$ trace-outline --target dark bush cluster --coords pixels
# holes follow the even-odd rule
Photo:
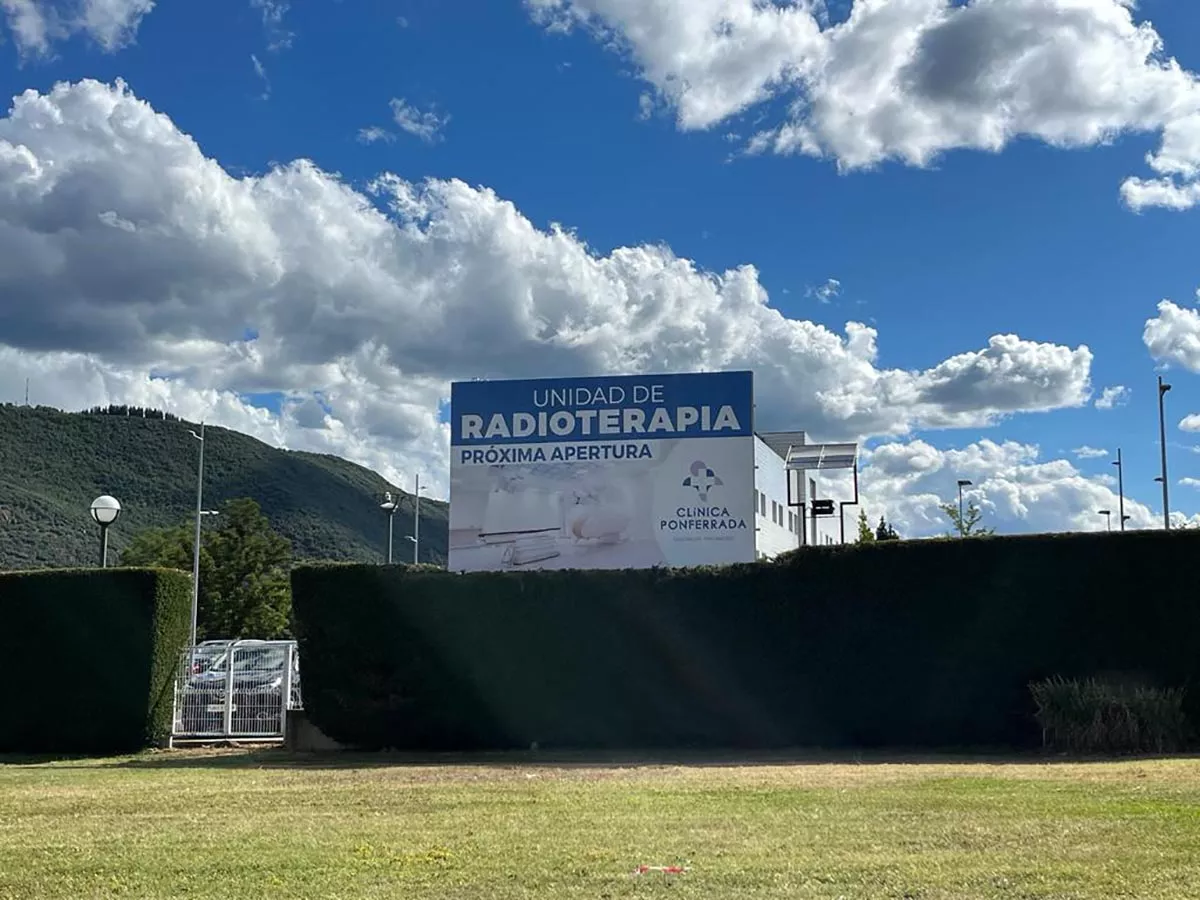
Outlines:
[[[356,746],[405,748],[558,747],[824,747],[993,748],[1039,747],[1043,738],[1028,685],[1057,675],[1070,680],[1114,673],[1152,687],[1189,688],[1200,669],[1200,607],[1191,596],[1190,568],[1200,546],[1200,533],[1182,531],[889,542],[802,550],[778,562],[692,570],[578,571],[461,574],[396,567],[349,565],[301,567],[293,573],[294,608],[305,667],[306,706],[313,721],[332,737]],[[1196,690],[1179,701],[1194,721]]]
[[[163,742],[171,730],[174,675],[190,629],[190,576],[179,571],[151,569],[104,569],[0,573],[0,656],[9,681],[0,722],[0,753],[96,754],[134,751]]]

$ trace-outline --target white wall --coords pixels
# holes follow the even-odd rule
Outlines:
[[[787,479],[784,460],[756,435],[755,439],[755,463],[756,509],[755,520],[757,553],[763,557],[770,558],[799,546],[799,508],[787,506]]]

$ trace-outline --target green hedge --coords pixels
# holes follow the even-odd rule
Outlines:
[[[131,752],[160,742],[170,733],[174,672],[190,631],[190,575],[172,570],[111,568],[103,570],[56,570],[0,574],[0,653],[9,686],[0,716],[0,752],[62,754]]]
[[[1038,746],[1042,738],[1027,685],[1047,677],[1121,676],[1152,685],[1190,689],[1200,672],[1200,610],[1192,578],[1200,533],[1183,531],[896,542],[807,549],[781,561],[703,570],[579,571],[468,574],[354,565],[299,567],[293,573],[294,608],[304,664],[305,702],[310,718],[331,737],[356,746],[410,748],[555,747],[808,746],[945,748]],[[1198,690],[1186,690],[1192,719]]]

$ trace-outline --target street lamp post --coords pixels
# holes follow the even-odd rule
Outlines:
[[[963,497],[962,488],[968,486],[972,486],[972,481],[964,479],[957,480],[958,491],[959,523],[960,537],[965,537],[965,529],[963,520],[964,516]]]
[[[1112,464],[1116,466],[1118,470],[1119,510],[1119,531],[1124,532],[1125,528],[1126,516],[1124,512],[1123,477],[1122,450],[1118,447],[1117,454],[1117,458]]]
[[[420,482],[420,476],[418,472],[415,477],[414,500],[414,522],[413,535],[408,538],[413,544],[413,565],[419,563],[419,512],[421,491],[424,489]]]
[[[201,421],[199,433],[189,430],[189,434],[199,441],[200,445],[198,457],[193,556],[193,576],[190,633],[190,647],[195,648],[196,644],[198,621],[198,602],[199,592],[201,525],[203,513],[203,483],[205,436],[205,424]]]
[[[387,514],[388,520],[387,559],[387,564],[391,566],[393,559],[393,521],[394,515],[398,508],[398,503],[393,500],[393,495],[389,491],[384,493],[384,501],[380,506]]]
[[[1097,513],[1106,517],[1106,530],[1111,533],[1111,511],[1107,509],[1102,509],[1097,511]]]
[[[110,495],[101,495],[92,502],[90,509],[90,515],[100,528],[100,556],[102,568],[107,568],[108,529],[118,518],[122,509],[118,500]]]
[[[1164,398],[1165,393],[1171,389],[1171,385],[1164,383],[1161,375],[1158,375],[1158,397],[1161,455],[1161,475],[1163,502],[1164,529],[1169,530],[1170,528],[1167,469],[1167,453],[1165,439]]]

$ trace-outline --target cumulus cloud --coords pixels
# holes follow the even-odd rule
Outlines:
[[[326,449],[366,463],[426,467],[434,484],[445,482],[447,431],[437,417],[451,379],[739,368],[755,370],[760,428],[806,428],[817,440],[905,434],[915,428],[982,427],[1015,413],[1084,405],[1090,397],[1091,350],[1004,336],[918,371],[881,366],[875,329],[850,321],[842,332],[784,315],[772,306],[753,265],[713,273],[659,245],[620,247],[602,256],[559,225],[542,231],[496,193],[455,180],[408,181],[386,173],[360,191],[302,159],[255,176],[234,177],[126,86],[86,81],[19,95],[0,127],[0,331],[5,348],[0,374],[0,399],[20,400],[26,377],[32,377],[36,401],[75,408],[108,401],[145,404],[157,397],[174,411],[249,430],[288,446]],[[282,415],[267,414],[239,398],[272,391],[285,397]]]
[[[0,9],[4,14],[15,43],[23,55],[47,55],[53,42],[64,40],[77,33],[85,34],[106,51],[113,52],[133,42],[142,18],[154,8],[156,0],[85,0],[69,3],[58,0],[0,0]]]
[[[1158,315],[1145,321],[1143,340],[1152,357],[1157,361],[1178,364],[1191,372],[1200,372],[1200,312],[1181,307],[1168,300],[1163,300],[1157,305]]]
[[[1095,459],[1105,457],[1109,455],[1107,449],[1095,448],[1086,445],[1073,449],[1072,452],[1078,459]]]
[[[1178,483],[1182,486],[1195,487],[1200,487],[1200,479],[1189,477],[1185,477],[1180,479]]]
[[[1038,446],[1016,442],[983,440],[958,449],[941,450],[922,440],[888,443],[864,452],[860,486],[864,508],[873,522],[883,513],[906,538],[949,533],[951,524],[940,508],[943,503],[956,502],[958,478],[970,480],[972,485],[964,490],[964,499],[975,502],[983,513],[983,524],[1004,534],[1070,530],[1093,531],[1106,529],[1106,521],[1098,510],[1109,509],[1115,521],[1119,504],[1116,481],[1108,475],[1085,476],[1067,460],[1041,460]],[[1124,505],[1128,529],[1160,528],[1161,513],[1126,495]],[[1200,517],[1190,517],[1175,513],[1172,526],[1200,524]]]
[[[1104,388],[1094,404],[1097,409],[1108,410],[1125,405],[1128,401],[1131,392],[1127,387],[1119,385]]]
[[[1200,202],[1200,80],[1165,54],[1161,38],[1150,23],[1135,21],[1133,0],[855,0],[846,19],[830,24],[821,2],[779,4],[757,0],[525,0],[535,20],[560,33],[579,26],[631,58],[642,76],[675,111],[681,129],[710,129],[752,110],[777,119],[751,137],[748,150],[832,158],[842,170],[870,167],[890,159],[923,167],[953,148],[997,151],[1024,135],[1058,147],[1096,146],[1122,133],[1157,133],[1160,144],[1146,159],[1150,177],[1130,177],[1122,186],[1122,198],[1135,209],[1156,205],[1182,209]]]
[[[1200,414],[1193,413],[1186,416],[1179,422],[1178,426],[1180,430],[1187,432],[1200,432]]]
[[[390,102],[394,122],[403,131],[428,143],[434,143],[440,139],[442,130],[449,121],[449,116],[440,116],[431,110],[420,110],[402,98],[393,98]]]

